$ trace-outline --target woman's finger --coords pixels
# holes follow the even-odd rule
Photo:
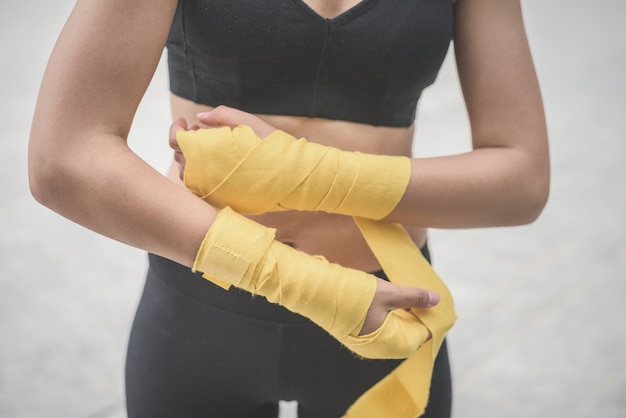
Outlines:
[[[438,293],[431,290],[423,289],[419,288],[405,287],[398,298],[395,300],[396,308],[418,308],[416,309],[430,308],[435,306],[440,302],[440,297]]]
[[[185,157],[184,157],[183,153],[179,151],[175,151],[174,154],[174,160],[180,165],[184,168],[184,166],[186,163]]]
[[[170,125],[169,136],[169,146],[176,151],[180,151],[176,138],[176,132],[181,129],[187,130],[187,121],[182,117],[177,119]]]
[[[417,309],[430,308],[436,305],[440,302],[440,295],[434,291],[426,289],[412,287],[402,286],[387,282],[381,284],[381,290],[384,294],[384,299],[389,310],[401,308],[415,308]]]
[[[257,116],[237,109],[225,106],[218,106],[218,107],[208,112],[202,112],[197,115],[199,121],[208,126],[214,127],[221,126],[227,126],[233,128],[239,125],[246,125],[253,129],[261,139],[277,129],[267,123]]]

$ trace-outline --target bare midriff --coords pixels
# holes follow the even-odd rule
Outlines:
[[[276,229],[276,239],[286,244],[311,254],[322,255],[332,262],[365,271],[378,271],[380,267],[361,235],[353,219],[347,216],[317,212],[286,211],[252,216],[249,217],[262,224]],[[290,116],[258,114],[261,118],[271,125],[297,137],[304,137],[311,141],[345,150],[385,155],[400,155],[411,156],[414,127],[401,128],[379,127],[351,122]],[[197,104],[177,96],[172,96],[171,101],[173,118],[184,117],[189,124],[197,123],[197,114],[211,109],[211,107]],[[426,240],[426,228],[406,227],[418,246],[422,246]],[[178,168],[174,162],[167,175],[171,179],[184,187],[179,178]]]

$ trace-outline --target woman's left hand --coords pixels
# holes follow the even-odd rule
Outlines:
[[[236,109],[225,106],[219,106],[211,111],[199,113],[197,116],[199,122],[208,127],[214,127],[227,126],[233,128],[239,125],[247,125],[261,138],[263,138],[277,129],[270,125],[255,115]],[[195,124],[188,126],[187,121],[183,118],[179,118],[171,124],[169,132],[169,145],[174,151],[174,159],[179,167],[179,178],[184,181],[184,173],[186,161],[176,139],[176,132],[181,129],[188,130],[196,130],[201,127]]]
[[[217,107],[211,111],[197,114],[198,121],[209,127],[227,126],[233,128],[239,125],[247,125],[254,131],[259,138],[263,138],[277,129],[257,116],[244,111],[222,105]]]
[[[188,127],[188,122],[182,117],[177,119],[170,125],[169,134],[169,145],[174,151],[174,159],[178,165],[179,169],[179,178],[184,181],[184,172],[186,164],[185,158],[180,148],[176,138],[176,134],[180,129],[189,130],[195,130],[199,129],[199,126],[194,124]]]

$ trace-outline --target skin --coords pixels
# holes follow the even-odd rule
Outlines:
[[[176,0],[78,0],[59,38],[44,75],[32,125],[29,149],[29,180],[33,197],[54,211],[98,233],[191,267],[198,249],[217,212],[181,187],[177,162],[165,176],[157,172],[131,151],[126,142],[133,116],[159,61],[176,5]],[[471,125],[473,152],[438,158],[413,159],[411,181],[403,199],[387,219],[405,224],[418,246],[425,242],[426,227],[463,228],[525,224],[534,221],[545,205],[549,187],[549,162],[546,127],[540,92],[523,25],[519,0],[459,0],[456,7],[455,49],[460,79]],[[239,124],[251,117],[258,117],[257,129],[281,129],[298,137],[344,149],[381,154],[410,155],[414,127],[402,128],[377,127],[340,121],[273,115],[250,115],[222,107],[200,117],[196,115],[213,109],[172,96],[173,130],[187,127],[187,123],[210,126]],[[263,224],[278,228],[277,238],[295,247],[350,267],[372,272],[379,267],[350,218],[335,215],[286,212],[253,217]],[[423,289],[406,288],[380,281],[362,332],[377,328],[390,309],[432,306],[439,296]],[[323,17],[333,17],[352,7],[358,0],[305,0]]]

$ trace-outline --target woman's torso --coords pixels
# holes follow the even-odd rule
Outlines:
[[[264,214],[252,218],[265,225],[277,228],[276,239],[309,253],[322,255],[331,261],[350,267],[368,271],[375,271],[381,268],[369,250],[352,218],[344,216],[317,212],[305,212],[289,211]],[[310,141],[345,149],[377,154],[400,155],[411,156],[414,127],[402,128],[377,127],[349,122],[288,116],[258,115],[270,124],[297,137],[305,137]],[[175,117],[183,117],[190,121],[195,121],[197,113],[211,109],[211,107],[197,104],[176,96],[172,96],[172,112]],[[421,246],[426,241],[426,229],[411,227],[407,228],[417,244]],[[178,167],[174,163],[168,173],[168,177],[184,187],[179,178]]]
[[[444,58],[452,33],[452,0],[276,0],[263,3],[222,0],[181,0],[168,45],[173,116],[195,123],[197,114],[221,103],[254,113],[275,127],[296,136],[345,150],[390,155],[411,155],[414,130],[413,120],[416,104],[423,89],[432,83]],[[351,217],[322,213],[300,212],[281,212],[252,217],[263,224],[277,228],[277,239],[311,254],[319,254],[334,262],[367,271],[380,269]],[[425,228],[406,228],[419,246],[426,240]],[[167,175],[179,184],[177,168],[173,167]]]

